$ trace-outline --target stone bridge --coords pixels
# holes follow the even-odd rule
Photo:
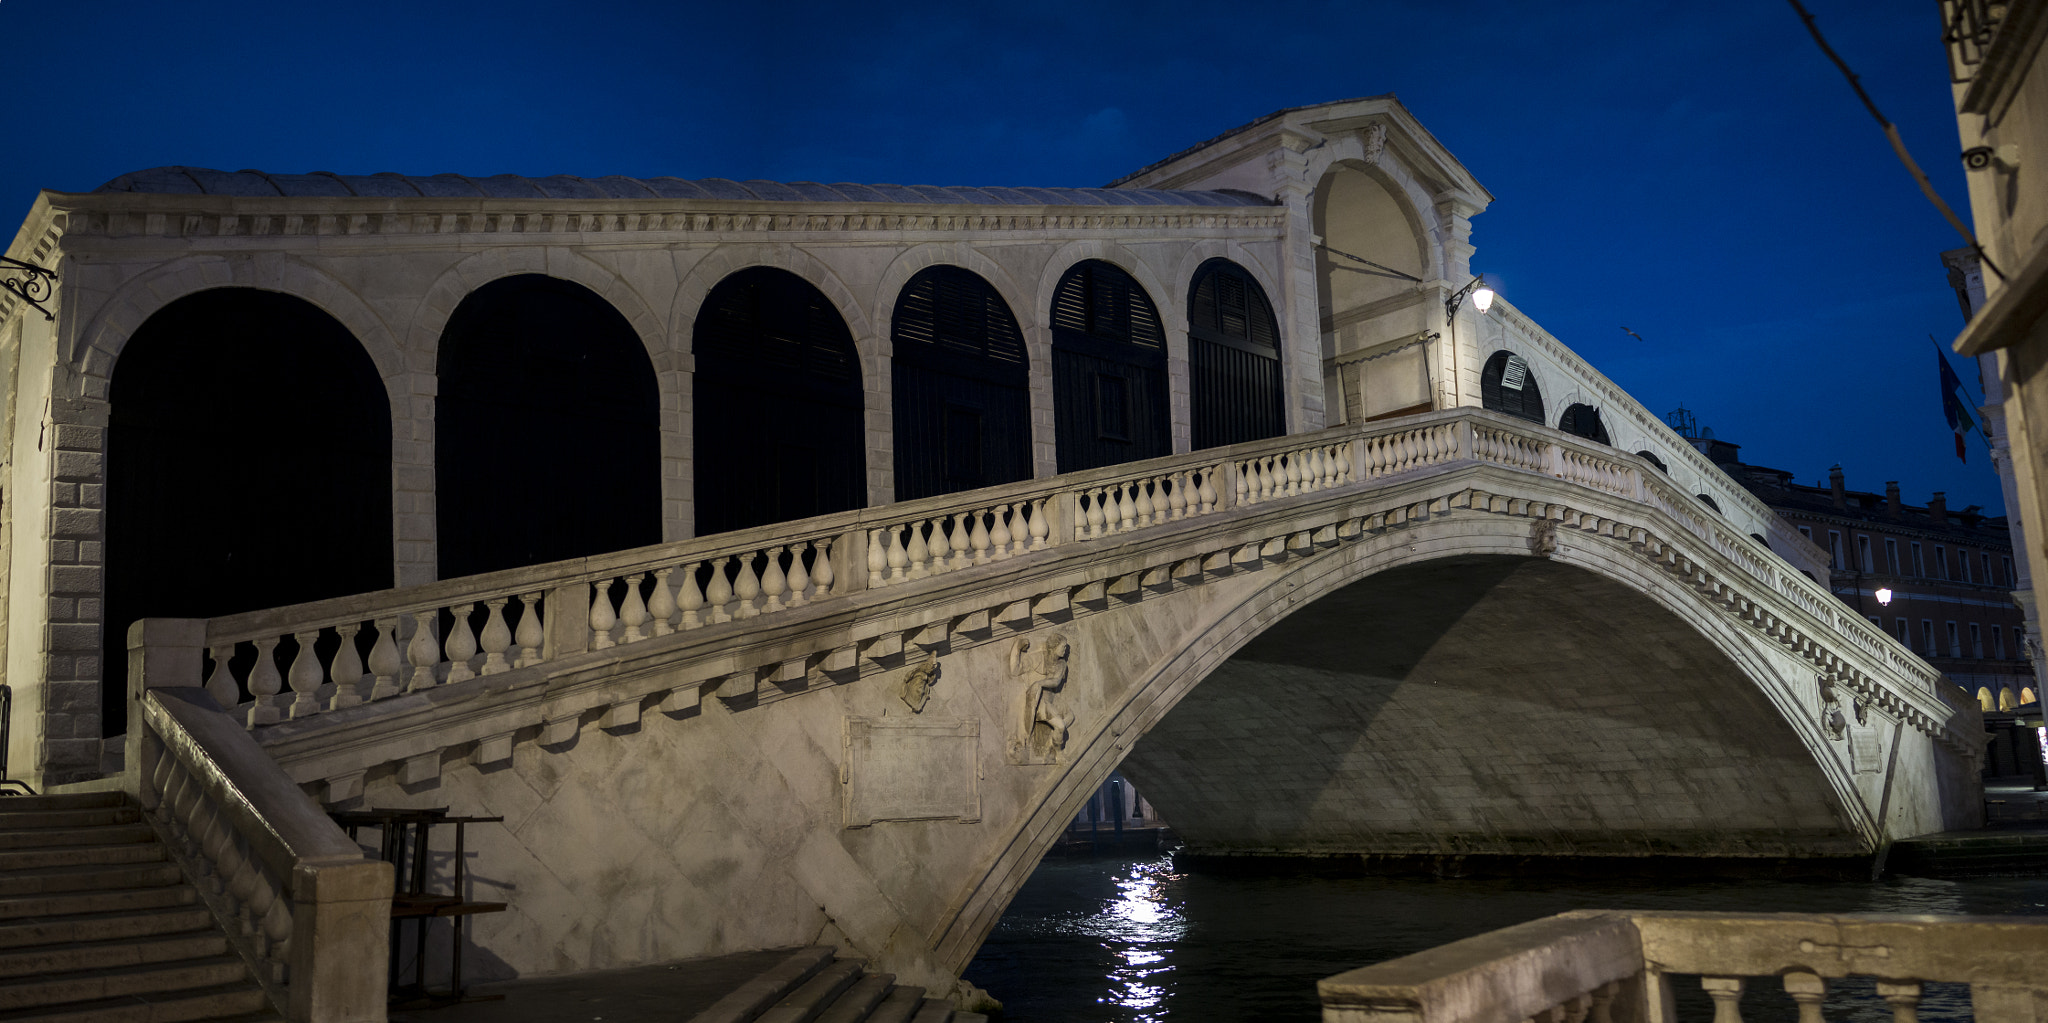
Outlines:
[[[476,922],[479,968],[533,974],[805,941],[838,941],[922,982],[950,983],[1081,803],[1120,765],[1196,850],[1232,854],[1859,857],[1895,838],[1961,824],[1977,807],[1972,762],[1979,728],[1968,697],[1760,544],[1711,515],[1642,459],[1512,417],[1466,409],[1248,444],[697,540],[206,621],[148,619],[130,634],[139,659],[183,667],[149,684],[205,684],[305,791],[325,806],[450,806],[507,819],[470,832],[477,897],[512,903],[507,915]],[[235,650],[265,654],[239,679]]]

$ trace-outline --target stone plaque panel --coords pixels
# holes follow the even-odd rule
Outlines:
[[[938,720],[849,717],[845,723],[842,783],[845,826],[852,829],[886,821],[950,820],[979,821],[978,720]]]

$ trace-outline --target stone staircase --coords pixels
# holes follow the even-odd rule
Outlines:
[[[0,1021],[151,1023],[212,1020],[245,1023],[279,1020],[267,997],[131,798],[118,792],[0,798]]]
[[[926,997],[924,988],[894,985],[894,975],[866,973],[864,960],[836,958],[832,947],[820,946],[802,949],[745,983],[693,1018],[688,1023],[986,1023],[986,1015],[955,1010],[947,1000]]]

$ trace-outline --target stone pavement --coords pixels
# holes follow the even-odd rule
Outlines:
[[[439,1009],[392,1010],[390,1023],[532,1023],[564,1021],[603,1021],[607,1023],[676,1023],[690,1019],[729,992],[790,956],[792,949],[745,952],[641,967],[471,985],[470,996],[504,994],[503,1000],[470,1002]]]

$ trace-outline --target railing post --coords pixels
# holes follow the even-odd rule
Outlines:
[[[292,880],[293,922],[289,988],[289,1018],[297,1023],[369,1023],[386,1019],[389,924],[394,867],[386,862],[360,859],[337,862],[302,861],[295,866]]]
[[[1239,479],[1242,471],[1238,462],[1235,458],[1226,457],[1221,463],[1222,471],[1216,485],[1218,494],[1215,508],[1219,511],[1229,510],[1236,507],[1236,498]]]
[[[1075,525],[1080,518],[1079,493],[1070,487],[1053,492],[1045,499],[1045,513],[1047,517],[1048,535],[1046,539],[1047,547],[1073,542]]]
[[[1556,478],[1563,478],[1563,452],[1561,446],[1553,441],[1545,441],[1543,447],[1543,472]]]
[[[833,542],[831,556],[834,578],[833,595],[842,595],[860,592],[869,587],[867,556],[869,542],[868,529],[857,526],[839,535]]]
[[[127,768],[124,789],[141,800],[143,786],[150,783],[146,770],[155,760],[145,748],[150,738],[141,703],[146,689],[204,686],[203,664],[206,624],[204,619],[148,618],[135,621],[128,630],[128,727],[123,761]]]
[[[549,661],[584,653],[590,649],[591,635],[588,610],[592,600],[591,584],[585,580],[554,587],[547,592],[544,621],[547,637],[544,658]]]

